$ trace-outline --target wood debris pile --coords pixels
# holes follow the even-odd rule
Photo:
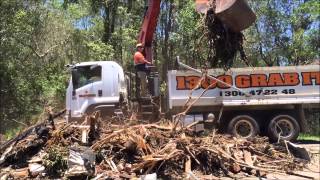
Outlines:
[[[177,126],[169,121],[165,121],[154,124],[133,124],[125,123],[121,125],[117,125],[101,121],[97,117],[91,116],[89,120],[81,125],[60,122],[55,124],[54,128],[47,123],[36,130],[31,131],[21,138],[0,146],[1,155],[0,164],[0,178],[6,177],[21,178],[66,177],[75,177],[79,178],[88,177],[99,179],[137,178],[146,175],[154,175],[158,178],[185,179],[192,179],[196,177],[200,179],[217,179],[222,176],[235,177],[242,175],[263,176],[267,173],[286,173],[303,167],[303,161],[295,158],[288,154],[285,146],[276,146],[268,143],[267,138],[240,139],[225,135],[218,134],[212,131],[197,133],[187,128]]]

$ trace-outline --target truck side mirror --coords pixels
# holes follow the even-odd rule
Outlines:
[[[73,90],[77,89],[79,85],[78,83],[80,78],[80,76],[78,70],[75,68],[74,67],[71,71],[72,73],[72,78]]]

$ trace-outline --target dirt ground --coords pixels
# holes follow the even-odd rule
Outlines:
[[[298,171],[294,173],[301,175],[301,177],[298,177],[300,176],[287,175],[271,174],[267,175],[267,179],[282,180],[302,180],[313,179],[320,180],[320,142],[314,141],[314,142],[306,141],[302,142],[299,142],[299,144],[307,149],[311,156],[312,160],[303,171]],[[305,176],[306,177],[302,177],[303,176]]]
[[[269,180],[306,180],[311,179],[320,180],[320,142],[318,141],[301,141],[297,143],[307,149],[312,159],[311,161],[304,170],[295,172],[297,174],[302,175],[300,176],[293,175],[277,174],[268,174],[266,179]],[[256,180],[260,178],[255,178],[249,177],[251,178],[240,178],[238,179],[249,180]],[[265,180],[265,178],[261,178],[263,179]]]
[[[235,179],[242,180],[308,180],[312,179],[316,180],[320,180],[320,141],[301,141],[296,143],[306,148],[310,154],[312,160],[307,166],[304,170],[293,172],[295,173],[299,175],[299,176],[294,175],[280,174],[267,174],[266,178],[262,178],[260,179],[256,177],[240,177]],[[220,178],[223,180],[231,180],[231,178]]]

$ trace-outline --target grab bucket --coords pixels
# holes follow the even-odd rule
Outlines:
[[[235,32],[239,32],[247,28],[252,25],[255,21],[256,20],[256,16],[255,14],[249,6],[246,0],[216,0],[216,7],[215,12],[217,16],[224,24]]]

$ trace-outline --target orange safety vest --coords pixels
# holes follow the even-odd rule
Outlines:
[[[144,58],[145,59],[144,55],[140,52],[139,51],[135,53],[134,56],[134,64],[136,65],[141,64],[145,64]]]

